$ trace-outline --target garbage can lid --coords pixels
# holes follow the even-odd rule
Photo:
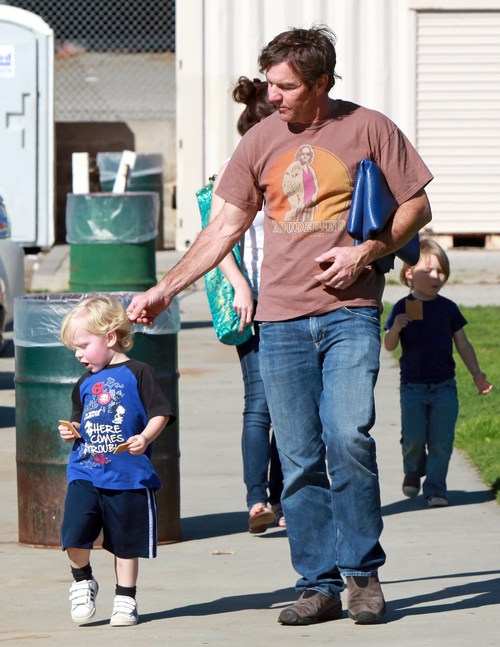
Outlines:
[[[61,322],[68,312],[79,302],[84,299],[101,294],[112,296],[119,300],[126,309],[132,299],[138,292],[108,292],[104,293],[95,292],[91,293],[57,293],[21,296],[14,299],[14,344],[18,346],[62,346],[60,339]],[[151,326],[134,324],[132,332],[152,335],[177,334],[180,329],[180,306],[176,297],[167,309],[160,314]]]

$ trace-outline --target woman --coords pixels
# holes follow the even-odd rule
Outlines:
[[[259,328],[257,322],[253,322],[254,334],[248,341],[236,346],[243,374],[245,404],[243,414],[242,447],[243,464],[249,514],[249,532],[262,533],[275,521],[279,527],[286,527],[280,501],[283,486],[281,467],[274,436],[271,430],[271,421],[259,368]],[[243,241],[243,273],[230,253],[220,264],[220,268],[235,290],[233,306],[241,321],[240,331],[252,322],[258,297],[263,249],[263,234],[264,214],[261,210],[256,216]],[[267,83],[256,79],[252,80],[242,76],[234,87],[232,95],[235,101],[247,105],[237,122],[237,129],[242,136],[251,128],[276,110],[275,105],[267,99]],[[214,193],[225,169],[227,161],[220,170],[214,185],[210,219],[215,218],[223,202]]]

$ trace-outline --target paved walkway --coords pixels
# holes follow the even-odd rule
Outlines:
[[[12,342],[4,346],[0,362],[0,496],[2,503],[2,522],[0,526],[0,555],[2,567],[0,642],[19,647],[109,645],[193,647],[310,646],[331,645],[385,647],[497,647],[500,630],[500,508],[468,462],[455,451],[449,473],[450,508],[428,510],[420,499],[408,500],[401,496],[401,462],[399,440],[398,372],[393,358],[384,351],[376,396],[378,417],[374,432],[378,447],[385,527],[382,539],[389,560],[380,573],[388,605],[387,622],[377,626],[356,626],[349,618],[309,627],[283,627],[276,622],[280,609],[297,598],[292,587],[296,576],[290,564],[286,533],[276,528],[258,537],[247,533],[240,448],[242,393],[241,377],[235,349],[218,344],[210,324],[202,281],[180,296],[183,327],[178,335],[180,383],[181,507],[183,541],[160,547],[158,560],[141,560],[138,597],[141,623],[133,628],[110,628],[109,617],[114,589],[112,558],[103,550],[94,551],[92,561],[100,586],[97,613],[93,622],[80,628],[70,621],[67,594],[69,575],[66,556],[56,549],[34,548],[18,545],[13,376],[14,363]],[[54,292],[64,290],[67,248],[55,248],[35,270],[36,284]],[[159,271],[166,271],[180,256],[174,252],[159,253]],[[499,289],[491,280],[490,295]]]

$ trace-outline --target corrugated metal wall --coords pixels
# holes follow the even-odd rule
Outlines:
[[[462,11],[418,13],[417,36],[417,142],[419,150],[435,175],[435,180],[427,187],[435,216],[432,229],[437,233],[452,234],[500,233],[500,10],[479,12]]]
[[[409,34],[407,0],[223,0],[183,0],[177,3],[176,53],[177,57],[177,215],[176,248],[183,249],[190,245],[200,230],[195,192],[234,150],[239,138],[235,126],[241,107],[232,101],[230,92],[239,75],[258,76],[257,59],[260,49],[276,35],[290,27],[308,27],[317,22],[328,24],[338,36],[338,72],[342,77],[335,87],[333,94],[354,100],[389,114],[412,138],[413,134],[413,98],[409,85],[413,62],[410,57],[400,55],[407,50]]]
[[[442,9],[500,9],[500,0],[445,0],[431,3],[424,0],[219,0],[183,0],[177,4],[177,197],[178,212],[176,245],[180,250],[189,247],[201,228],[194,193],[233,151],[239,139],[234,125],[242,107],[232,102],[230,90],[241,73],[251,77],[258,75],[257,59],[260,49],[278,33],[291,27],[308,27],[317,22],[328,24],[337,34],[337,71],[342,77],[330,94],[382,111],[393,119],[414,143],[418,144],[416,115],[417,91],[417,17]],[[435,213],[437,223],[440,217],[439,209]]]

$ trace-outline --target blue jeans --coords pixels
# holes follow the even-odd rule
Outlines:
[[[401,384],[400,393],[402,424],[402,436],[403,468],[406,475],[419,478],[425,476],[422,488],[424,497],[435,495],[447,498],[446,478],[453,447],[455,426],[458,414],[458,398],[455,380],[451,379],[439,384]]]
[[[259,328],[257,322],[254,326],[255,334],[246,342],[237,346],[242,371],[244,386],[244,401],[242,443],[242,449],[244,480],[247,491],[247,505],[249,509],[257,502],[279,504],[283,487],[283,478],[274,433],[270,433],[271,425],[271,420],[264,388],[259,368]]]
[[[385,561],[385,555],[379,542],[382,526],[379,484],[375,444],[369,433],[375,421],[374,390],[379,368],[380,346],[380,325],[377,308],[342,308],[327,314],[280,322],[261,322],[260,366],[277,441],[284,477],[282,500],[293,565],[301,577],[295,586],[300,593],[310,587],[334,598],[344,588],[342,576],[373,575]]]

